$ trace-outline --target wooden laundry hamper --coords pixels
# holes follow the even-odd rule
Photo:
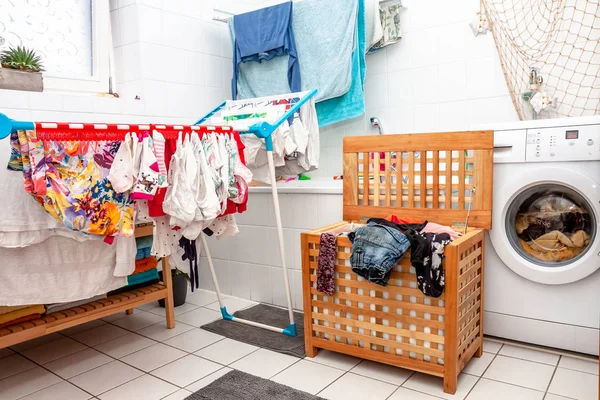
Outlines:
[[[343,213],[345,221],[358,221],[362,217],[385,217],[391,214],[406,217],[414,217],[446,225],[465,221],[471,203],[468,233],[445,247],[445,292],[439,299],[426,296],[417,288],[414,270],[410,264],[410,250],[395,268],[387,287],[370,283],[352,272],[349,261],[353,246],[346,236],[338,237],[335,275],[336,293],[331,297],[316,291],[320,233],[343,227],[347,222],[343,222],[302,234],[304,311],[306,352],[309,357],[316,356],[318,349],[325,349],[442,377],[444,381],[444,392],[456,393],[458,375],[472,357],[481,357],[483,340],[484,260],[484,229],[491,229],[493,162],[493,131],[473,132],[393,135],[344,138],[344,196]]]

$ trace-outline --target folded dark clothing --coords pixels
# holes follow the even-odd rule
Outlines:
[[[159,283],[159,279],[154,279],[156,280],[153,280],[137,284],[129,286],[129,285],[123,287],[115,290],[108,293],[109,296],[118,294],[138,289],[158,283]]]

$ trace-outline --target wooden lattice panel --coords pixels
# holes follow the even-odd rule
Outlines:
[[[316,348],[327,349],[443,377],[452,391],[452,383],[466,364],[481,348],[482,341],[483,269],[483,248],[484,232],[478,229],[471,229],[466,235],[446,246],[446,259],[443,265],[446,271],[446,285],[444,294],[438,298],[426,297],[417,287],[415,271],[410,262],[410,250],[394,268],[387,286],[383,287],[369,282],[351,271],[350,260],[352,245],[347,237],[342,236],[337,239],[338,248],[335,265],[335,293],[331,297],[317,291],[316,285],[321,232],[328,231],[347,223],[343,223],[307,233],[302,235],[303,261],[303,281],[305,320],[305,335],[308,355]]]
[[[339,237],[335,272],[336,293],[332,296],[324,295],[316,290],[319,245],[317,236],[314,243],[309,238],[309,260],[312,314],[313,322],[312,328],[314,337],[342,345],[380,352],[408,359],[418,360],[433,365],[443,364],[444,326],[444,296],[437,299],[425,296],[417,287],[415,272],[410,263],[410,251],[406,254],[402,261],[394,268],[388,286],[384,287],[370,283],[351,271],[349,260],[352,246],[347,237]]]
[[[376,137],[344,137],[344,220],[356,220],[364,216],[385,216],[402,209],[403,216],[422,217],[426,211],[428,219],[444,224],[451,225],[456,222],[464,222],[469,208],[472,209],[469,225],[487,229],[491,228],[493,136],[492,131],[402,135],[388,135]]]

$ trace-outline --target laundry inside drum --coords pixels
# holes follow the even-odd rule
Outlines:
[[[596,222],[589,203],[583,196],[569,188],[556,185],[540,185],[524,191],[515,198],[511,205],[507,214],[507,232],[510,242],[518,253],[527,260],[546,267],[559,267],[574,261],[586,252],[595,234]]]

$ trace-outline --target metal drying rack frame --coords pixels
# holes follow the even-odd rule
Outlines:
[[[241,134],[252,134],[265,140],[274,206],[281,259],[283,269],[290,324],[285,328],[276,327],[247,320],[236,317],[228,312],[223,300],[223,296],[220,289],[205,234],[200,235],[203,247],[205,251],[223,319],[258,327],[290,336],[297,336],[296,324],[294,318],[290,284],[286,260],[282,226],[273,155],[273,147],[272,134],[279,126],[296,112],[310,99],[316,94],[317,90],[298,93],[302,95],[297,102],[291,104],[289,109],[273,123],[262,121],[245,128],[236,127],[232,129],[231,125],[203,125],[202,127],[209,131],[213,128],[222,128],[235,130]],[[197,130],[197,127],[222,110],[228,102],[224,102],[200,119],[192,126],[177,125],[143,124],[103,124],[95,123],[91,124],[73,123],[41,123],[50,127],[68,126],[68,129],[76,130],[91,127],[95,129],[111,129],[126,132],[132,127],[138,130],[146,128],[166,126],[176,129],[188,127],[193,130]],[[11,119],[4,114],[0,113],[0,140],[9,136],[11,132],[19,130],[30,130],[35,129],[37,123],[29,121],[18,121]]]

